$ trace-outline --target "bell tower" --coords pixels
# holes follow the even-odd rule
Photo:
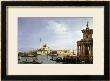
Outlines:
[[[83,34],[83,38],[79,41],[77,41],[77,54],[82,64],[83,63],[93,63],[93,40],[92,36],[93,32],[93,29],[90,29],[87,21],[86,29],[81,30]]]
[[[86,29],[81,30],[83,34],[83,39],[86,40],[91,40],[92,39],[93,29],[89,29],[88,23],[90,22],[87,22],[87,23],[86,27],[87,25]]]

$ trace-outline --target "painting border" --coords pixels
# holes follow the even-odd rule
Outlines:
[[[109,80],[109,2],[107,1],[94,1],[88,2],[90,1],[83,1],[85,2],[81,1],[2,1],[1,3],[2,5],[1,12],[2,10],[1,15],[1,37],[2,35],[1,44],[1,79],[4,80]],[[8,6],[14,6],[12,7],[21,6],[104,6],[104,75],[7,75],[7,64],[6,60],[7,56],[6,55],[7,51],[6,47],[7,49],[7,30],[6,28],[7,24],[7,20],[6,22],[7,15],[5,14],[8,14],[7,9]]]

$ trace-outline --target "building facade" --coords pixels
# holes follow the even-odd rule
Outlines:
[[[62,50],[56,50],[58,55],[66,56],[70,56],[74,55],[74,51],[72,50],[73,51],[69,50],[64,50],[66,49]]]
[[[76,54],[74,54],[74,50],[64,50],[66,49],[62,50],[52,50],[49,46],[48,48],[47,44],[44,44],[42,47],[37,50],[37,54],[44,55],[55,55],[59,56],[57,55],[65,56],[69,55],[70,56],[76,56]]]
[[[81,30],[83,34],[83,39],[82,39],[79,41],[77,41],[77,56],[78,56],[80,61],[82,62],[80,63],[93,63],[93,40],[92,36],[93,32],[93,29],[90,29],[88,26],[88,22],[87,24],[86,27],[87,25],[86,29]]]
[[[44,44],[41,48],[37,50],[37,54],[47,55],[48,54],[52,51],[51,50],[47,45],[48,44]]]

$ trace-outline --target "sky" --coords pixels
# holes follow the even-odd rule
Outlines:
[[[87,21],[89,22],[88,25],[89,23],[89,28],[92,28],[93,24],[93,18],[91,17],[19,17],[18,20],[18,51],[26,52],[40,48],[40,45],[42,45],[46,44],[52,49],[58,50],[63,49],[61,50],[66,49],[71,50],[69,49],[76,50],[77,48],[77,41],[78,41],[83,38],[83,34],[82,34],[81,30],[86,28]]]

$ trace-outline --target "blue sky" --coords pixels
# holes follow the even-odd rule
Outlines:
[[[76,50],[77,46],[77,43],[76,42],[81,39],[82,39],[82,34],[81,30],[86,28],[87,20],[89,23],[89,28],[92,28],[93,22],[93,18],[89,17],[60,17],[56,18],[58,17],[19,17],[18,20],[18,51],[23,51],[21,52],[27,51],[25,52],[32,50],[38,49],[40,46],[40,38],[41,40],[41,45],[46,44],[51,48],[54,49],[72,49]]]

